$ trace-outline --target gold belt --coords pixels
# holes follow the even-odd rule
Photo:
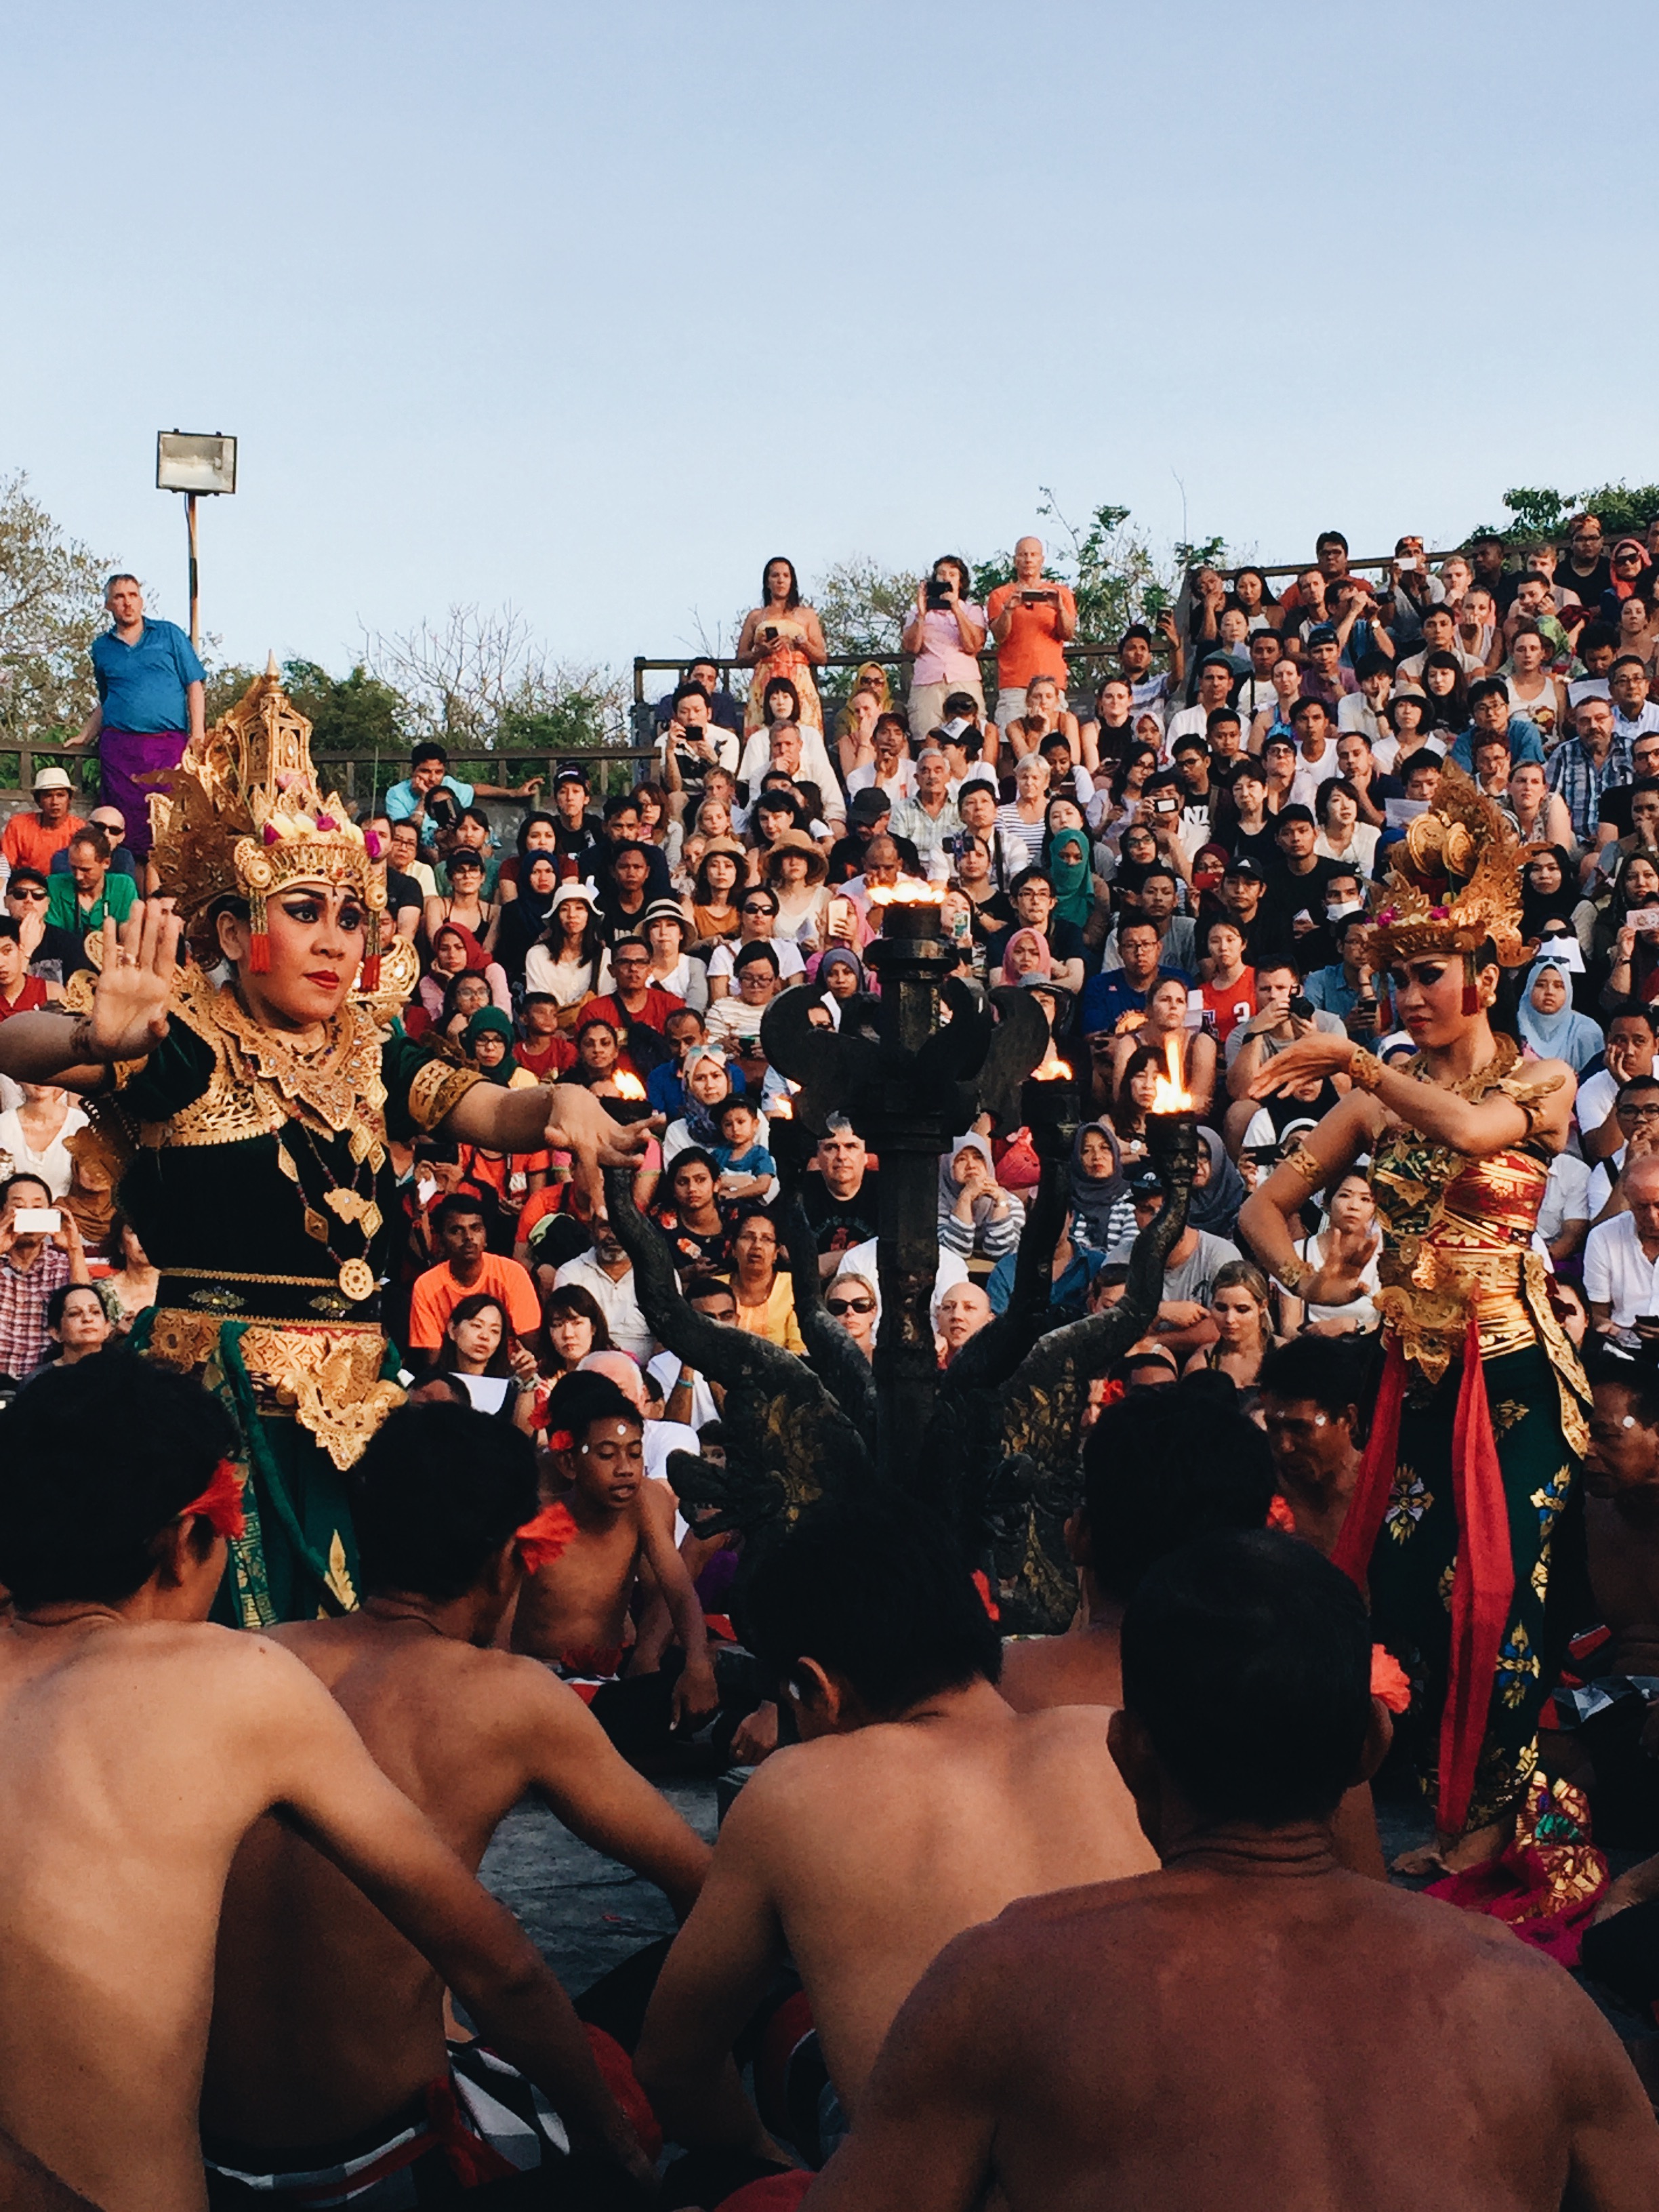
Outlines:
[[[1539,1331],[1522,1291],[1525,1252],[1517,1249],[1492,1252],[1433,1246],[1407,1239],[1401,1249],[1386,1258],[1381,1271],[1384,1285],[1374,1301],[1386,1327],[1399,1337],[1404,1356],[1433,1383],[1441,1380],[1453,1359],[1462,1356],[1472,1312],[1478,1322],[1480,1358],[1485,1361],[1536,1343]]]
[[[240,1314],[224,1316],[173,1308],[156,1309],[149,1340],[152,1355],[183,1368],[199,1369],[217,1354],[221,1327],[228,1317],[243,1327],[237,1347],[261,1413],[294,1418],[317,1440],[339,1471],[353,1465],[387,1413],[404,1402],[403,1389],[380,1377],[387,1341],[378,1324],[345,1321],[311,1323]]]

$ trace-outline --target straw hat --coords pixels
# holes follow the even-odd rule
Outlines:
[[[799,830],[788,830],[781,833],[765,854],[763,865],[763,873],[769,882],[775,882],[781,872],[776,865],[784,854],[798,853],[806,859],[808,865],[807,878],[810,884],[816,885],[822,883],[827,874],[828,864],[825,857],[805,833]]]

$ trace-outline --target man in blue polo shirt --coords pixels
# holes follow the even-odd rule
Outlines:
[[[204,669],[188,638],[174,623],[147,618],[137,579],[123,572],[110,577],[104,599],[114,626],[94,639],[89,650],[100,701],[71,744],[99,744],[103,802],[119,812],[127,826],[127,842],[136,856],[147,855],[151,843],[148,802],[151,795],[171,793],[172,778],[190,738],[202,736],[204,725]]]
[[[384,811],[391,821],[412,820],[418,825],[423,844],[431,841],[432,818],[428,812],[428,800],[441,788],[452,795],[454,802],[453,819],[481,798],[507,799],[532,795],[539,791],[544,780],[536,775],[517,788],[465,782],[448,774],[448,756],[445,748],[435,741],[423,741],[412,748],[410,775],[386,790]]]
[[[1466,775],[1474,775],[1474,749],[1485,737],[1503,738],[1509,744],[1510,765],[1524,763],[1542,764],[1547,757],[1538,726],[1529,717],[1511,714],[1506,684],[1496,678],[1481,678],[1470,686],[1467,696],[1470,724],[1454,741],[1449,757]]]

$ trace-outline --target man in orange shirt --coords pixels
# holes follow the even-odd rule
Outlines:
[[[33,790],[38,811],[33,813],[17,812],[9,818],[0,838],[0,852],[9,869],[25,864],[46,873],[55,854],[66,848],[72,835],[85,826],[83,820],[71,813],[73,787],[67,772],[59,766],[43,767],[33,778]]]
[[[1000,731],[1025,712],[1027,687],[1038,674],[1054,677],[1065,697],[1068,679],[1063,646],[1076,634],[1077,613],[1073,594],[1067,586],[1043,580],[1044,548],[1042,540],[1029,535],[1019,539],[1014,551],[1015,580],[992,592],[985,606],[991,635],[998,647],[998,697],[994,720]]]
[[[488,1252],[483,1201],[470,1193],[456,1191],[440,1203],[433,1217],[445,1260],[416,1278],[411,1294],[409,1351],[434,1354],[441,1346],[449,1315],[463,1297],[482,1292],[501,1300],[514,1334],[532,1352],[538,1347],[541,1328],[539,1302],[529,1272],[516,1261]]]

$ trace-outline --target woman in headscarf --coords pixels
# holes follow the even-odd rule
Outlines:
[[[511,985],[523,986],[526,957],[532,945],[541,938],[551,916],[558,884],[556,856],[544,850],[532,850],[522,856],[517,895],[501,906],[495,943],[496,957]]]
[[[507,1088],[534,1087],[537,1078],[517,1064],[512,1055],[514,1029],[510,1018],[492,1005],[472,1014],[464,1036],[468,1057],[488,1081]]]
[[[1626,535],[1616,540],[1610,556],[1611,581],[1602,592],[1600,610],[1603,621],[1620,627],[1623,604],[1633,597],[1647,598],[1650,559],[1640,538]]]
[[[1571,978],[1561,961],[1545,955],[1535,961],[1529,970],[1516,1014],[1522,1041],[1539,1059],[1558,1058],[1566,1061],[1580,1075],[1603,1050],[1604,1040],[1601,1027],[1589,1017],[1572,1010]]]
[[[1212,1236],[1233,1241],[1238,1212],[1249,1194],[1240,1172],[1226,1152],[1222,1138],[1212,1129],[1200,1124],[1197,1134],[1208,1157],[1207,1175],[1195,1181],[1188,1200],[1188,1224]]]
[[[489,960],[473,933],[459,923],[447,922],[433,936],[428,971],[422,979],[416,995],[427,1019],[422,1027],[439,1019],[444,1009],[446,994],[455,976],[468,972],[484,976],[494,1004],[509,1012],[511,1002],[507,977],[499,963]]]
[[[723,1139],[713,1115],[732,1093],[733,1086],[726,1057],[716,1047],[706,1043],[691,1046],[681,1070],[685,1099],[684,1115],[668,1125],[662,1141],[665,1166],[671,1165],[678,1153],[690,1146],[712,1154]],[[764,1145],[766,1137],[757,1132],[757,1141]]]
[[[1103,1253],[1110,1251],[1122,1238],[1134,1232],[1133,1201],[1116,1137],[1107,1121],[1099,1120],[1081,1125],[1073,1140],[1069,1172],[1073,1215],[1072,1240]]]
[[[1024,1217],[1018,1205],[998,1182],[989,1142],[982,1136],[973,1132],[957,1139],[950,1154],[940,1160],[938,1228],[940,1247],[966,1259],[977,1252],[994,1260],[1018,1246]]]
[[[1001,965],[992,971],[993,986],[1018,984],[1026,975],[1036,975],[1046,978],[1052,976],[1054,963],[1049,945],[1041,932],[1032,927],[1022,927],[1012,931],[1004,944]]]
[[[1519,933],[1524,943],[1534,944],[1549,933],[1553,924],[1572,929],[1575,912],[1581,902],[1572,854],[1559,844],[1535,848],[1526,859],[1522,873],[1522,900]]]

